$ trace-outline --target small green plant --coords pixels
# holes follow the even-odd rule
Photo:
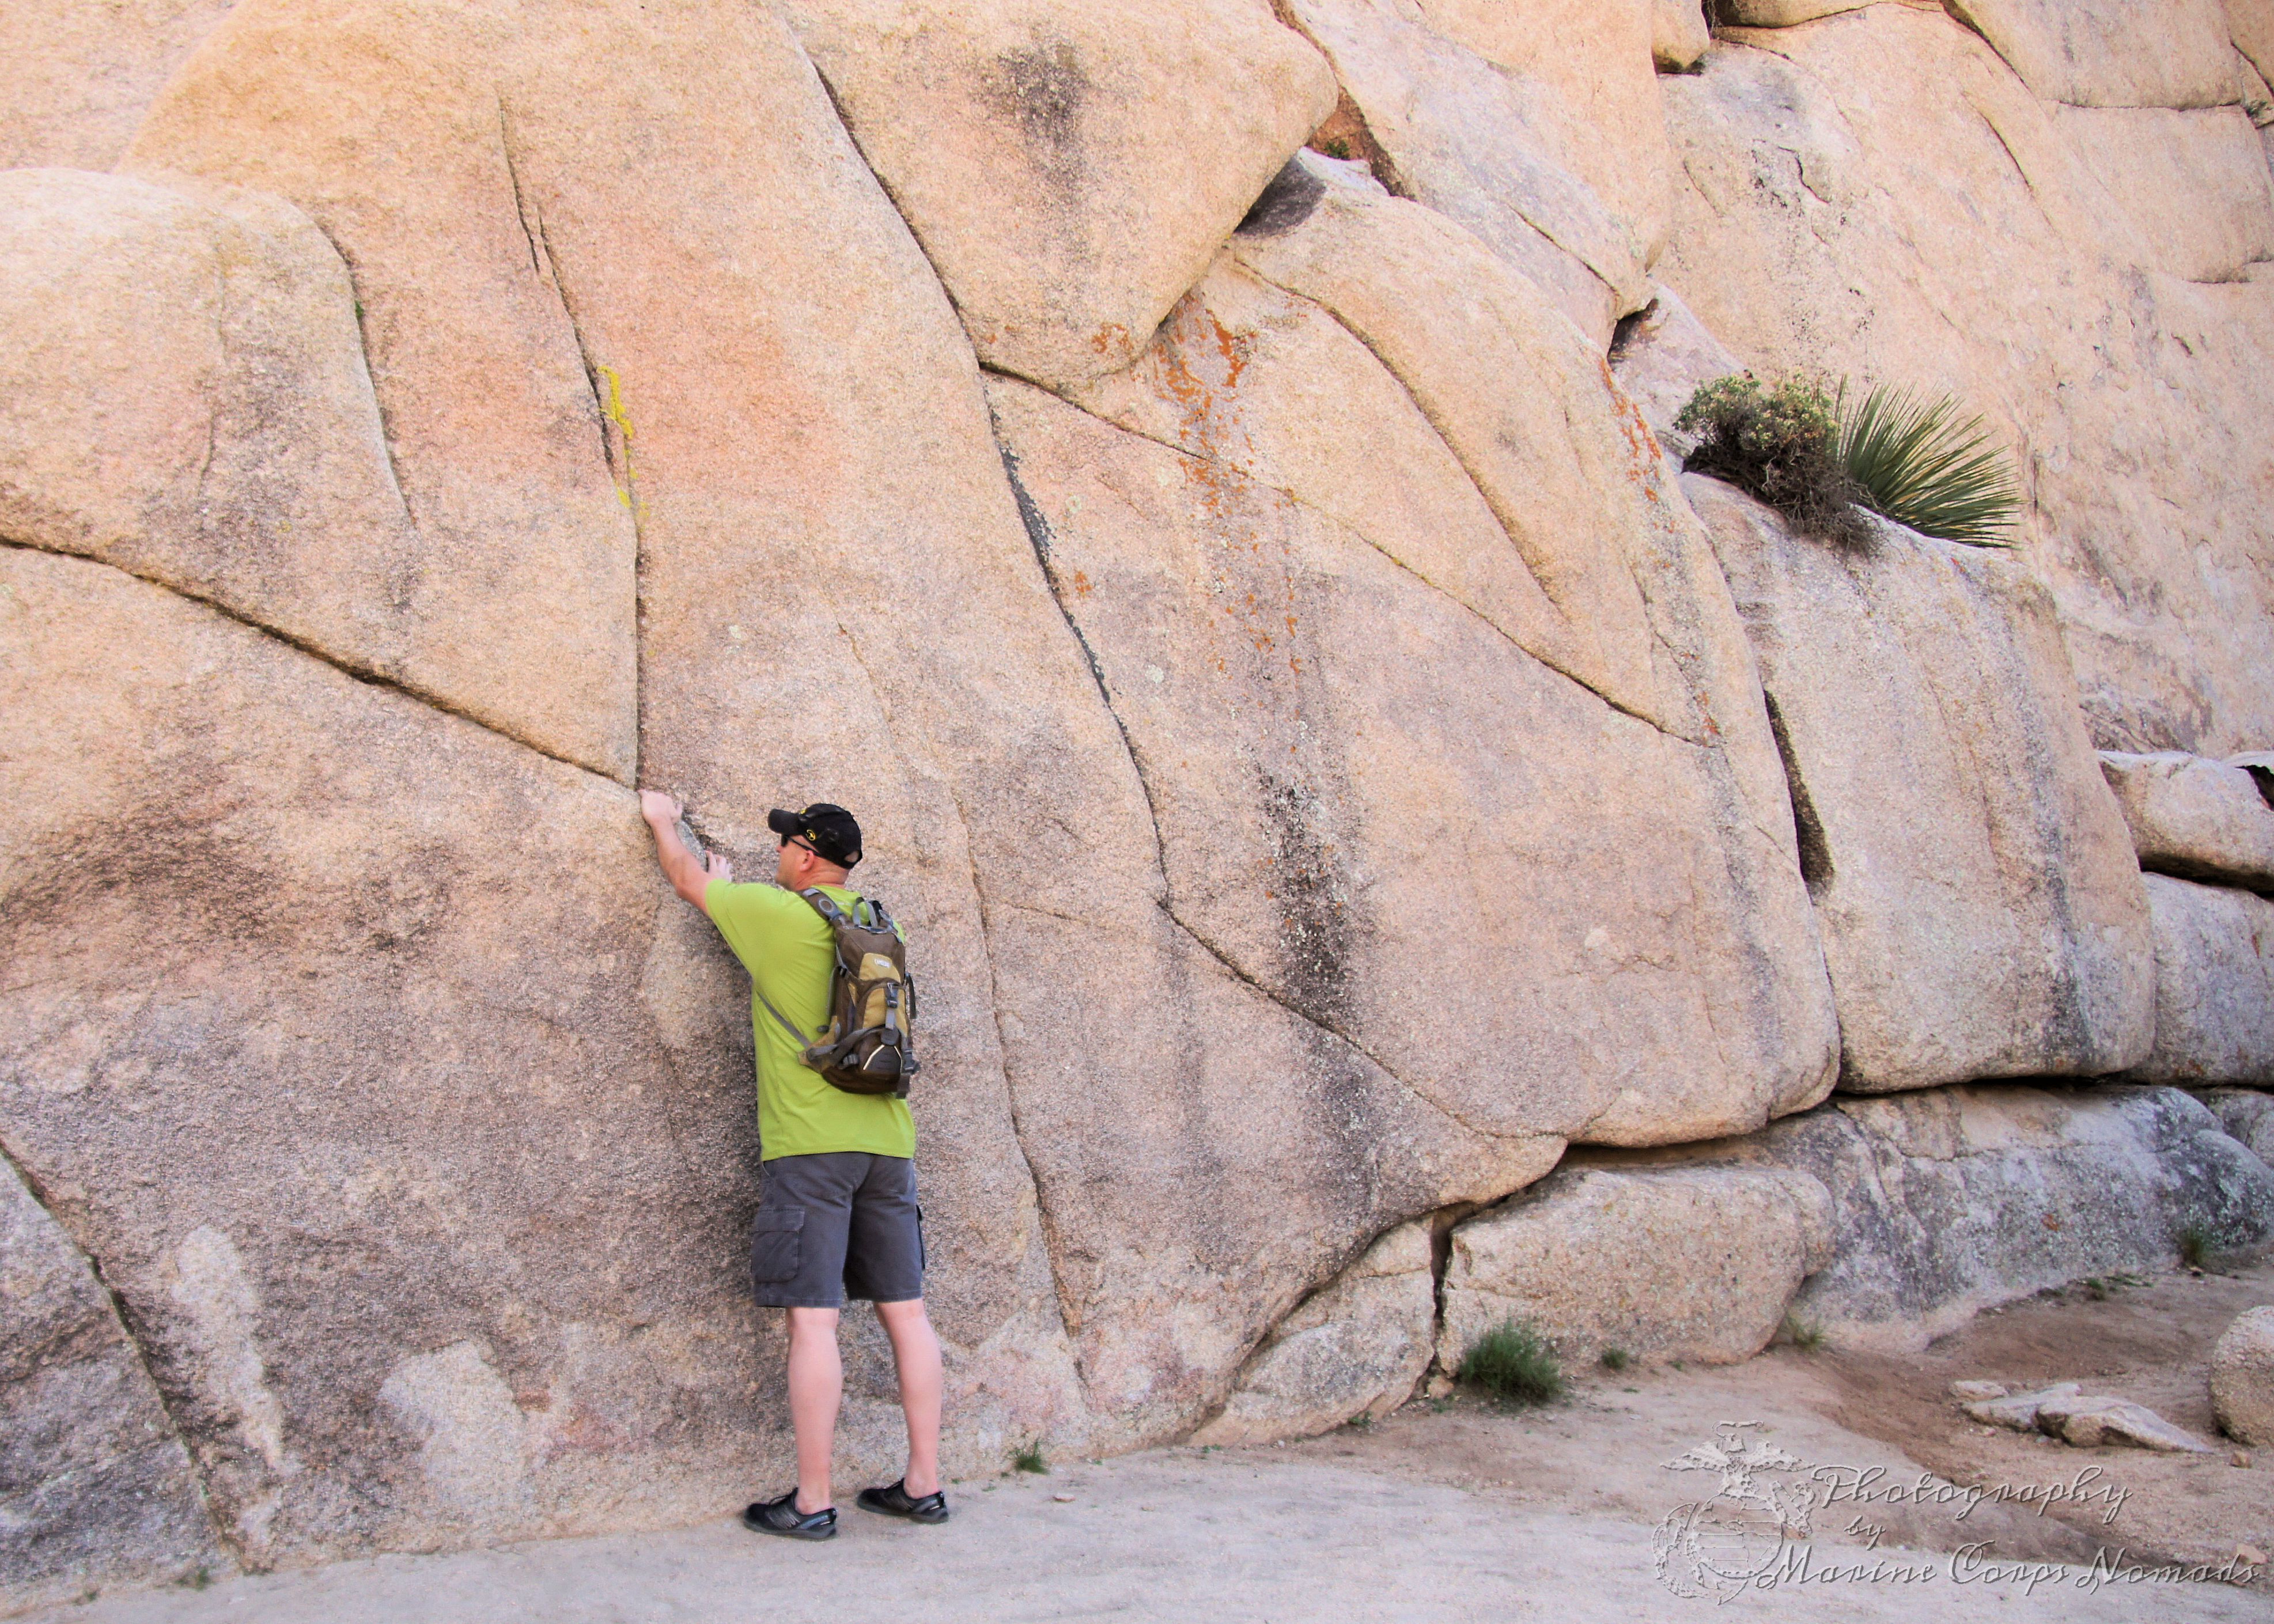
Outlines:
[[[1039,1447],[1031,1446],[1018,1452],[1013,1458],[1013,1470],[1024,1473],[1048,1474],[1050,1468]]]
[[[1351,154],[1348,141],[1342,138],[1337,137],[1329,139],[1324,142],[1321,149],[1326,154],[1335,159],[1346,161],[1350,159]]]
[[[1788,1339],[1796,1349],[1806,1353],[1814,1353],[1824,1346],[1826,1338],[1821,1327],[1796,1314],[1787,1313],[1782,1328]]]
[[[1459,1369],[1458,1379],[1513,1404],[1540,1404],[1562,1397],[1565,1387],[1560,1368],[1554,1356],[1532,1327],[1511,1319],[1487,1333],[1470,1349]]]
[[[1714,380],[1697,390],[1675,420],[1677,431],[1698,436],[1683,468],[1728,480],[1777,510],[1796,530],[1843,547],[1865,548],[1873,538],[1870,526],[1856,508],[1862,493],[1839,457],[1840,432],[1835,401],[1815,379],[1789,378],[1769,390],[1748,374]]]
[[[2176,1239],[2180,1261],[2188,1267],[2202,1270],[2210,1269],[2218,1254],[2218,1249],[2214,1237],[2208,1229],[2199,1224],[2189,1224],[2180,1229]]]
[[[2022,500],[2011,458],[1978,416],[1962,418],[1960,403],[1947,395],[1931,399],[1886,386],[1873,388],[1859,405],[1848,410],[1842,385],[1838,455],[1864,507],[1923,534],[1973,545],[2011,546],[2012,527]]]
[[[1617,1347],[1606,1347],[1600,1352],[1599,1361],[1602,1367],[1612,1372],[1621,1372],[1627,1368],[1631,1361],[1626,1351]]]

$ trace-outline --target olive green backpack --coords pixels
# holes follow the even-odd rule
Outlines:
[[[799,893],[832,929],[834,945],[829,1022],[811,1042],[760,993],[758,998],[800,1047],[802,1061],[837,1088],[857,1094],[907,1096],[909,1079],[920,1069],[913,1053],[912,1031],[915,1004],[915,983],[906,971],[904,942],[881,902],[857,898],[849,917],[817,887]]]

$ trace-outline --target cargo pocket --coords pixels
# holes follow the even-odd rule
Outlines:
[[[798,1275],[802,1261],[802,1231],[807,1213],[802,1208],[760,1209],[753,1219],[751,1245],[751,1272],[754,1283],[765,1284],[791,1281]]]

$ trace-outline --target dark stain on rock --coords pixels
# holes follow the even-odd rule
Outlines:
[[[1303,166],[1299,156],[1289,161],[1266,187],[1235,229],[1239,235],[1269,237],[1300,226],[1312,214],[1325,193],[1325,184]]]
[[[158,925],[187,926],[185,934],[242,946],[267,941],[292,929],[281,868],[256,841],[228,833],[192,807],[147,804],[115,822],[62,829],[23,853],[18,871],[25,876],[0,898],[6,923],[0,942],[19,963],[36,957],[33,944],[87,935],[89,914],[107,907],[130,909],[153,925],[145,941],[162,936]]]
[[[451,914],[451,874],[463,859],[446,847],[434,846],[406,853],[385,869],[365,876],[353,904],[355,922],[373,951],[391,952],[411,947]]]
[[[1773,738],[1785,775],[1795,825],[1801,875],[1811,900],[1818,900],[1835,876],[1827,838],[1799,768],[1785,721],[1773,696],[1764,688],[1764,696]]]
[[[983,75],[985,99],[994,110],[1016,124],[1038,169],[1055,191],[1077,195],[1083,190],[1084,170],[1080,147],[1084,111],[1093,88],[1074,47],[1063,40],[1042,41],[999,55]]]
[[[1352,923],[1337,883],[1332,848],[1318,829],[1316,797],[1313,790],[1266,771],[1261,775],[1261,812],[1270,851],[1267,892],[1279,914],[1278,942],[1285,996],[1299,1011],[1329,1028],[1344,1030],[1352,993]]]

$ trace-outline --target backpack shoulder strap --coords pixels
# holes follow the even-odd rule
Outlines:
[[[754,980],[752,990],[768,1011],[791,1037],[794,1042],[803,1048],[809,1040],[779,1011],[757,986]]]
[[[831,899],[817,888],[809,888],[796,894],[815,909],[833,933],[846,923],[844,916]],[[802,1049],[809,1041],[772,1003],[757,986],[754,979],[753,992],[767,1011]],[[840,956],[832,955],[833,966]]]

